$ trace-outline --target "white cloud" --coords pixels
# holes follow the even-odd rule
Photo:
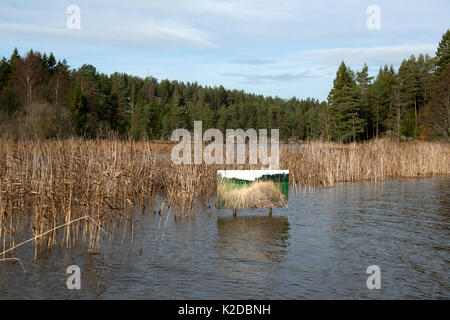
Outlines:
[[[72,2],[56,1],[3,0],[0,6],[0,50],[7,56],[16,45],[20,50],[35,49],[46,52],[53,51],[74,64],[93,63],[103,72],[128,71],[165,78],[183,80],[247,90],[252,92],[290,97],[294,95],[325,97],[339,64],[343,60],[353,69],[358,69],[367,61],[371,74],[384,64],[398,65],[412,54],[426,53],[433,55],[440,38],[448,27],[448,0],[429,0],[425,3],[415,0],[402,0],[396,1],[380,0],[376,3],[382,9],[382,29],[374,31],[366,28],[367,6],[374,3],[357,0],[334,0],[312,1],[290,0],[151,0],[134,0],[127,2],[116,0],[101,0],[97,1],[79,0],[75,2],[81,9],[81,30],[67,30],[66,25],[66,8]]]
[[[336,67],[343,61],[349,65],[363,65],[365,62],[370,65],[379,66],[386,64],[391,64],[396,65],[400,64],[403,60],[411,55],[428,54],[433,57],[436,46],[435,44],[425,44],[423,45],[410,45],[388,46],[370,47],[348,48],[336,48],[308,50],[297,52],[292,55],[295,60],[311,63],[316,65]]]
[[[223,76],[232,77],[240,78],[242,82],[247,83],[275,82],[284,82],[301,81],[306,79],[310,77],[309,74],[309,70],[308,70],[297,73],[290,72],[286,72],[280,73],[281,72],[265,73],[250,73],[228,72],[222,73]]]
[[[19,34],[26,37],[38,36],[58,42],[64,41],[89,43],[99,45],[109,45],[125,47],[129,46],[145,48],[161,49],[210,48],[215,48],[216,46],[208,34],[198,29],[187,26],[174,23],[173,24],[163,23],[160,24],[148,22],[144,23],[133,22],[129,22],[125,24],[120,23],[117,25],[95,25],[90,27],[86,27],[82,25],[80,30],[70,30],[63,27],[59,28],[55,27],[39,26],[26,24],[10,23],[0,23],[0,34]]]
[[[109,45],[126,47],[165,49],[215,48],[214,37],[208,32],[194,25],[185,19],[172,16],[170,14],[158,16],[153,12],[139,11],[118,5],[112,8],[111,4],[99,7],[91,4],[82,2],[79,6],[81,10],[81,30],[67,30],[66,25],[66,20],[69,16],[64,5],[58,2],[52,2],[44,6],[33,6],[18,8],[12,5],[0,5],[0,33],[3,37],[22,38],[45,37],[46,41],[57,43],[68,43],[79,42],[100,45]]]

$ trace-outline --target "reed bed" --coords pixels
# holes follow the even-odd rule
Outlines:
[[[69,140],[19,141],[0,140],[0,254],[16,245],[20,235],[29,234],[34,240],[36,256],[40,248],[53,248],[58,242],[63,246],[73,246],[80,239],[88,242],[90,252],[98,248],[102,229],[112,233],[120,223],[133,230],[135,215],[148,209],[154,214],[161,213],[164,207],[174,213],[174,217],[192,214],[197,205],[207,205],[216,192],[217,184],[216,170],[221,169],[260,169],[261,165],[174,165],[170,158],[170,152],[174,144],[155,143],[142,141],[98,140]],[[281,145],[280,169],[290,169],[290,185],[297,191],[307,186],[319,186],[330,187],[342,181],[379,180],[401,177],[419,177],[450,173],[450,145],[446,143],[416,141],[412,142],[395,142],[379,140],[360,144],[313,143]],[[56,231],[60,225],[65,225],[63,235],[57,240]],[[155,206],[157,201],[164,201],[158,212]],[[90,219],[80,219],[86,216]]]
[[[299,145],[282,146],[280,168],[289,168],[291,185],[296,189],[306,186],[316,186],[331,187],[340,182],[350,182],[371,180],[378,181],[395,178],[401,178],[424,177],[450,173],[450,144],[446,143],[417,141],[403,142],[395,142],[387,140],[377,140],[363,143],[342,145],[334,143],[314,143]]]

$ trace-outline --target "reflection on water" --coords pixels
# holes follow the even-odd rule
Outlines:
[[[289,231],[288,217],[254,216],[240,216],[238,217],[218,217],[217,222],[217,228],[218,236],[215,247],[220,257],[226,261],[233,263],[236,261],[280,261],[286,253],[288,245]]]
[[[273,275],[277,272],[276,267],[283,261],[288,251],[289,227],[288,218],[283,216],[269,216],[250,216],[244,215],[235,217],[231,216],[217,218],[217,237],[214,246],[218,259],[215,263],[215,269],[221,277],[233,282],[240,281],[253,284],[253,286],[259,286],[263,292],[265,288],[276,287],[276,279]]]
[[[334,298],[393,299],[450,299],[450,252],[450,184],[447,177],[429,179],[410,179],[380,182],[365,182],[339,185],[332,188],[320,188],[309,194],[297,195],[293,192],[287,209],[274,209],[271,218],[264,209],[238,211],[238,217],[233,217],[231,211],[210,208],[199,210],[195,215],[174,221],[170,218],[163,242],[155,239],[159,217],[147,212],[138,218],[132,243],[128,229],[121,246],[122,232],[111,241],[102,238],[100,251],[94,255],[86,255],[87,248],[83,245],[71,249],[57,248],[50,252],[42,252],[37,261],[33,261],[34,254],[33,245],[19,247],[15,253],[23,262],[28,271],[26,276],[17,263],[0,263],[0,299],[50,299],[126,299],[294,299],[303,298],[330,299]],[[66,289],[66,267],[73,264],[80,266],[82,274],[82,289],[78,291]],[[381,270],[381,290],[367,290],[367,266],[377,264]]]

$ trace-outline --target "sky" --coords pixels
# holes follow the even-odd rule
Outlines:
[[[125,1],[111,0],[86,1],[64,0],[34,1],[26,0],[2,0],[0,7],[0,56],[10,56],[15,46],[22,55],[31,49],[54,54],[58,60],[65,58],[73,69],[85,64],[92,64],[102,73],[124,72],[139,76],[199,83],[208,86],[219,86],[267,96],[326,99],[341,60],[357,72],[367,62],[370,75],[375,75],[383,64],[398,66],[404,58],[422,53],[433,56],[443,34],[450,26],[450,2],[446,0],[409,1],[399,0],[314,0],[146,0]],[[67,11],[72,4],[79,7],[80,28],[67,28],[74,25],[74,11]],[[379,6],[379,20],[373,19],[374,12],[367,9],[373,5]],[[368,24],[378,23],[379,28],[368,28]]]
[[[289,170],[219,170],[217,171],[219,175],[219,173],[223,176],[227,178],[235,178],[253,181],[254,180],[267,174],[289,174]]]

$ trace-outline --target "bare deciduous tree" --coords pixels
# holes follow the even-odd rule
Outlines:
[[[45,74],[45,71],[42,65],[42,62],[38,54],[31,51],[29,51],[25,58],[21,58],[17,59],[15,66],[15,72],[14,74],[15,80],[19,87],[25,91],[25,100],[26,118],[28,118],[30,114],[33,96],[33,91],[37,86],[44,78]]]

